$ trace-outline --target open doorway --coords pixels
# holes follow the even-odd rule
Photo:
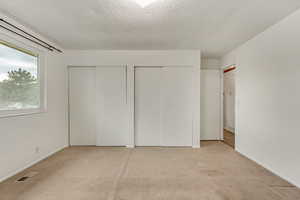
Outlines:
[[[224,138],[224,142],[234,148],[235,148],[235,80],[236,66],[231,66],[224,69],[223,80],[223,128],[224,132],[223,136]]]

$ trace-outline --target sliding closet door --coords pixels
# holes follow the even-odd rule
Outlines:
[[[135,73],[135,126],[136,146],[192,146],[193,116],[193,92],[193,72],[192,68],[184,67],[162,67],[158,68],[152,67],[137,67]]]
[[[129,126],[128,120],[127,97],[127,89],[126,66],[111,66],[107,67],[97,67],[96,70],[96,124],[97,146],[124,146],[128,144],[128,124]]]
[[[193,68],[189,67],[164,67],[162,69],[161,100],[161,112],[162,132],[163,142],[164,146],[192,146],[193,116]]]
[[[136,146],[162,146],[161,137],[161,122],[160,115],[161,117],[160,103],[161,72],[161,68],[145,67],[137,67],[135,70],[135,140]]]
[[[70,145],[95,145],[96,143],[95,116],[96,118],[95,107],[95,68],[87,67],[76,67],[72,68],[69,68],[69,100],[70,136]]]

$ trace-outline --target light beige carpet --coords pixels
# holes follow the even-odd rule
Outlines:
[[[19,174],[0,184],[0,200],[7,200],[203,200],[300,200],[300,190],[251,161],[243,157],[228,146],[220,142],[204,142],[201,149],[175,148],[140,148],[132,149],[120,148],[74,147],[68,148],[43,161]],[[37,174],[23,182],[15,182],[19,178],[32,172]]]

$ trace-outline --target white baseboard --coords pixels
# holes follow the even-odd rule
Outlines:
[[[126,145],[126,148],[135,148],[135,145]]]
[[[197,146],[192,146],[192,148],[200,148],[200,145],[195,145]]]
[[[261,162],[256,159],[255,159],[250,156],[246,154],[242,153],[236,148],[235,150],[239,153],[244,156],[250,160],[251,160],[255,162],[259,165],[263,167],[271,172],[277,176],[283,179],[284,180],[285,180],[291,184],[299,188],[300,188],[300,185],[291,180],[288,180],[290,179],[284,177],[279,173],[272,169],[268,166],[267,166]]]
[[[64,145],[66,146],[60,147],[57,149],[47,154],[41,158],[38,159],[34,161],[29,164],[25,165],[24,167],[20,168],[9,174],[3,177],[0,177],[0,183],[8,179],[25,170],[28,168],[29,168],[41,161],[45,159],[58,152],[67,147],[68,147],[68,145]]]

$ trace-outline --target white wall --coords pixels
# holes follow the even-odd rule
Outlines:
[[[62,56],[54,53],[47,53],[46,58],[47,84],[47,95],[48,107],[47,112],[39,114],[30,115],[5,118],[0,118],[0,181],[1,181],[8,177],[53,153],[63,148],[68,144],[67,139],[67,126],[66,79],[66,70],[63,64],[63,60]],[[15,24],[19,23],[0,14],[0,16]],[[38,146],[39,152],[35,153]],[[32,32],[24,27],[25,30]],[[8,34],[2,31],[2,34]],[[22,41],[20,38],[18,40]]]
[[[79,51],[73,50],[71,51],[66,51],[65,54],[66,65],[83,66],[108,65],[117,65],[132,64],[137,66],[142,65],[150,66],[153,65],[171,66],[175,65],[190,66],[200,66],[201,61],[200,56],[200,51],[195,50],[177,51],[125,51],[111,51],[91,50]]]
[[[220,59],[214,58],[202,58],[201,61],[201,140],[217,140],[222,139],[223,134],[221,132],[222,126],[222,98],[221,93],[222,95],[221,69],[222,64]]]
[[[217,69],[217,70],[221,68],[222,64],[220,59],[212,58],[202,58],[201,61],[201,69]]]
[[[223,69],[227,67],[229,67],[236,64],[236,56],[237,50],[235,49],[225,55],[221,58],[221,65]]]
[[[134,146],[134,76],[134,66],[189,66],[187,67],[193,66],[195,70],[194,88],[195,94],[195,98],[193,99],[194,113],[194,120],[198,123],[193,123],[193,147],[200,147],[200,75],[201,55],[200,51],[194,50],[186,50],[178,51],[174,50],[166,51],[114,51],[89,50],[81,51],[71,50],[73,51],[65,51],[65,66],[99,66],[103,65],[107,66],[112,65],[128,65],[128,78],[129,82],[128,85],[129,89],[128,93],[129,93],[130,115],[131,121],[128,135],[130,143],[128,147]]]
[[[300,30],[300,11],[297,11],[277,24],[265,31],[235,50],[237,68],[236,75],[236,93],[237,97],[236,112],[236,148],[239,152],[256,161],[265,167],[291,182],[300,187],[300,99],[300,94],[299,90],[300,80],[300,44],[299,40]]]

